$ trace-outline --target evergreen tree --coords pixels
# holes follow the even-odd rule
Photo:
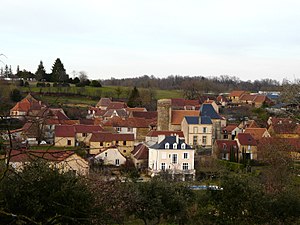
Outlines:
[[[9,76],[9,69],[7,65],[5,65],[4,75],[7,79]]]
[[[64,67],[64,66],[59,58],[57,58],[52,68],[51,81],[56,82],[66,82],[68,79],[68,74],[67,76],[66,71]]]
[[[9,77],[12,77],[13,75],[12,69],[10,64],[9,71]]]
[[[35,74],[36,76],[36,80],[38,81],[42,81],[40,80],[46,79],[46,72],[44,68],[43,63],[41,60],[37,70]]]
[[[17,65],[16,75],[17,74],[20,72],[19,65]]]
[[[137,90],[136,85],[133,90],[132,90],[128,100],[127,105],[130,107],[138,107],[142,106],[142,103],[138,89]]]
[[[4,71],[2,66],[0,70],[0,75],[3,76],[4,75]]]

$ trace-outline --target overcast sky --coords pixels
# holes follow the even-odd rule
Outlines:
[[[56,58],[60,58],[69,74],[73,71],[86,71],[90,78],[97,79],[132,77],[141,76],[145,74],[163,77],[170,75],[211,76],[225,75],[236,76],[243,80],[252,80],[266,78],[276,79],[280,81],[284,78],[292,79],[300,77],[300,0],[253,0],[249,1],[233,0],[91,0],[1,0],[0,9],[0,53],[6,54],[7,58],[0,55],[0,59],[6,64],[11,65],[14,71],[19,64],[21,69],[26,69],[35,72],[41,59],[47,72],[51,72],[51,68]]]

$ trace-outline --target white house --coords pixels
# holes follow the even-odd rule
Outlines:
[[[125,164],[126,160],[125,156],[122,155],[117,148],[113,147],[112,148],[108,148],[97,155],[95,157],[96,160],[103,160],[103,164],[106,165],[110,165],[119,166],[123,164]]]
[[[194,150],[181,139],[177,136],[167,136],[160,142],[149,147],[149,156],[148,165],[151,176],[154,176],[164,171],[172,176],[172,178],[179,178],[185,181],[187,178],[194,179],[195,175],[194,164]]]

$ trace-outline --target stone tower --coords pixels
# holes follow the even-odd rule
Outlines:
[[[157,122],[157,130],[169,130],[170,125],[171,121],[171,99],[161,99],[157,101],[157,111],[158,115]]]

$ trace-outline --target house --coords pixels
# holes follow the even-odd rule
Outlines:
[[[183,118],[182,125],[181,125],[184,136],[187,144],[194,147],[195,148],[199,146],[210,148],[212,147],[212,140],[213,126],[212,122],[210,118],[206,116],[187,116]]]
[[[271,136],[267,130],[266,128],[246,128],[244,131],[244,133],[247,133],[251,134],[253,138],[257,141],[258,141],[265,137],[271,137]]]
[[[221,95],[219,95],[216,100],[222,107],[224,107],[228,104],[228,100],[225,96]]]
[[[148,168],[149,149],[145,144],[141,143],[136,146],[135,146],[133,151],[131,153],[131,157],[135,166],[137,169],[141,169],[143,170]]]
[[[240,97],[247,92],[243,91],[235,90],[236,91],[232,91],[229,95],[228,98],[230,102],[235,103],[239,103]]]
[[[180,131],[181,130],[181,126],[182,120],[183,120],[185,116],[199,116],[199,111],[197,110],[172,110],[171,113],[171,120],[169,125],[169,129],[166,130],[176,131]]]
[[[144,112],[143,110],[143,112],[139,111],[133,111],[129,113],[129,118],[133,117],[138,118],[150,119],[151,120],[157,121],[157,111],[148,111]]]
[[[279,124],[290,124],[294,123],[294,120],[290,118],[273,117],[269,117],[267,123],[270,127],[270,125]]]
[[[105,132],[99,132],[97,133],[93,133],[90,139],[90,144],[89,142],[90,148],[90,154],[94,155],[99,153],[100,152],[104,149],[114,146],[118,148],[118,149],[123,155],[128,156],[129,156],[132,151],[134,147],[134,135],[132,134],[123,134],[117,133],[117,134]]]
[[[48,151],[42,150],[12,150],[10,156],[9,165],[17,171],[21,171],[25,165],[32,162],[36,160],[44,160],[48,163],[50,167],[59,169],[63,172],[70,172],[68,171],[74,172],[78,175],[88,175],[89,171],[89,167],[88,162],[78,155],[73,151],[69,151],[47,150]]]
[[[101,126],[95,125],[90,125],[76,124],[78,125],[74,125],[75,131],[75,135],[76,143],[82,142],[86,145],[88,146],[89,145],[89,141],[92,135],[92,133],[96,132],[100,132],[104,130],[103,129]]]
[[[271,124],[268,129],[268,131],[272,137],[287,138],[300,138],[300,124],[294,123],[278,123],[276,124]]]
[[[213,141],[217,139],[221,139],[221,128],[226,126],[226,119],[219,115],[215,110],[212,104],[202,104],[200,110],[200,116],[205,116],[210,118],[213,124],[213,133],[212,135]]]
[[[153,176],[160,174],[161,172],[165,172],[173,177],[171,178],[186,180],[190,179],[194,179],[195,175],[194,164],[194,150],[187,144],[181,139],[179,139],[179,136],[167,136],[160,142],[153,145],[149,147],[149,155],[148,166],[150,175]]]
[[[107,98],[100,98],[99,102],[96,104],[96,108],[99,108],[101,110],[106,110],[110,103],[112,102],[111,99]]]
[[[39,112],[42,109],[46,107],[46,106],[39,101],[34,98],[31,94],[28,94],[26,97],[17,103],[16,104],[10,111],[10,116],[14,118],[23,119],[27,116],[36,116]]]
[[[56,125],[55,128],[54,135],[55,133],[54,144],[55,146],[60,147],[75,147],[76,143],[75,134],[75,127],[72,125]]]
[[[239,133],[236,138],[239,150],[239,160],[257,160],[257,142],[251,134],[247,133]]]
[[[103,126],[107,131],[124,134],[133,134],[136,141],[136,142],[140,142],[145,141],[145,137],[147,134],[152,128],[153,120],[146,119],[142,118],[136,118],[134,117],[130,118],[122,119],[118,117],[113,117],[107,121],[103,122]]]
[[[242,132],[242,129],[240,128],[235,124],[227,124],[227,126],[222,128],[221,133],[221,139],[234,140],[237,135],[237,134]]]
[[[219,113],[219,105],[213,100],[208,100],[210,99],[207,100],[201,105],[206,104],[210,104],[212,106],[216,113]]]
[[[200,105],[199,100],[191,100],[180,98],[175,98],[171,99],[171,106],[172,110],[196,110],[200,108]]]
[[[111,165],[118,166],[122,165],[126,163],[126,157],[119,152],[118,148],[111,146],[113,147],[109,147],[103,150],[98,154],[94,157],[96,161],[97,160],[103,162],[104,165]]]
[[[261,107],[265,105],[271,105],[275,103],[269,98],[269,97],[265,95],[261,95],[257,94],[254,99],[253,102],[254,102],[254,106],[257,108]]]
[[[236,162],[240,161],[239,160],[239,150],[238,145],[236,140],[216,140],[213,147],[213,151],[212,154],[215,158],[225,160]]]

